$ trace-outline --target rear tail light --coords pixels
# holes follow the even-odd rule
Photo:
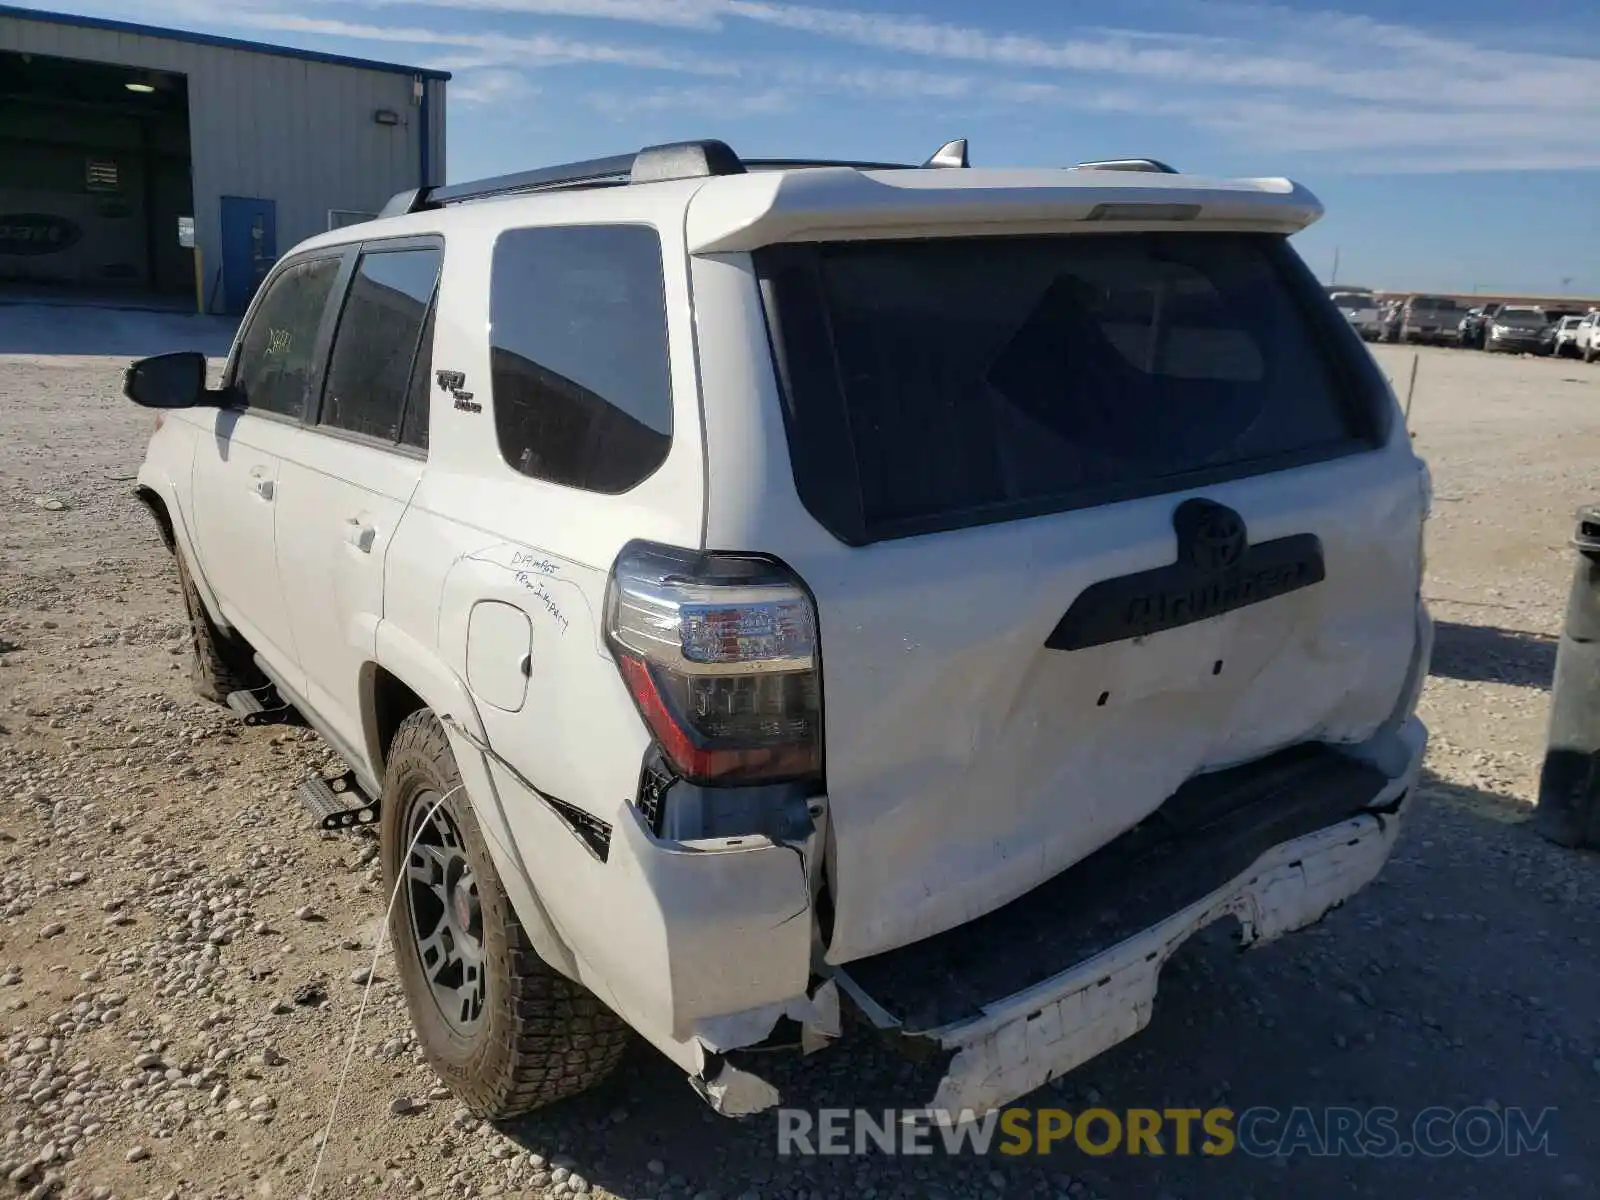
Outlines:
[[[761,556],[702,553],[636,541],[625,547],[614,564],[606,600],[605,633],[636,706],[674,770],[697,784],[768,783],[819,776],[822,756],[821,694],[815,607],[805,586],[781,564]]]

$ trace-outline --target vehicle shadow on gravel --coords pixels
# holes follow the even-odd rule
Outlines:
[[[1203,1154],[1089,1156],[1070,1144],[1049,1155],[779,1156],[775,1113],[736,1122],[711,1115],[674,1066],[645,1046],[636,1046],[610,1084],[579,1100],[507,1125],[500,1132],[619,1197],[774,1196],[987,1197],[1167,1197],[1196,1195],[1329,1197],[1403,1195],[1419,1200],[1498,1195],[1578,1196],[1600,1183],[1600,1150],[1581,1136],[1581,1097],[1592,1094],[1600,1052],[1591,1010],[1600,970],[1593,948],[1593,914],[1600,905],[1600,856],[1559,851],[1523,827],[1485,816],[1516,802],[1425,775],[1394,857],[1378,881],[1314,928],[1240,955],[1230,920],[1197,934],[1167,965],[1148,1029],[1019,1103],[1069,1109],[1274,1108],[1285,1117],[1293,1107],[1396,1108],[1403,1135],[1429,1106],[1558,1109],[1551,1148],[1556,1155],[1318,1157],[1308,1152]],[[931,1096],[938,1066],[908,1061],[873,1032],[855,1028],[838,1047],[809,1060],[775,1059],[769,1076],[789,1104],[800,1109],[913,1107]],[[1269,1141],[1284,1131],[1283,1119],[1260,1125]]]
[[[1521,630],[1438,621],[1436,626],[1430,674],[1470,682],[1493,682],[1548,690],[1551,683],[1559,638]]]

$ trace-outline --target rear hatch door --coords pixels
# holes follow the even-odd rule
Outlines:
[[[1304,741],[1359,742],[1392,712],[1415,645],[1420,509],[1416,464],[1403,433],[1390,437],[1393,399],[1359,341],[1280,235],[1239,232],[1148,232],[814,241],[766,247],[753,254],[782,397],[783,429],[802,521],[775,499],[720,524],[713,487],[711,542],[724,530],[784,559],[808,582],[817,600],[823,672],[830,830],[828,959],[842,963],[930,936],[992,910],[1066,869],[1147,816],[1190,777]]]

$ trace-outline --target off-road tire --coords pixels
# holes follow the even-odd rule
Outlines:
[[[214,624],[206,610],[182,555],[180,551],[175,554],[180,585],[190,623],[192,648],[190,670],[192,686],[200,697],[223,705],[229,693],[240,690],[252,690],[264,686],[266,680],[254,665],[250,648],[240,639],[228,636]]]
[[[437,792],[459,830],[477,883],[482,916],[485,983],[484,1017],[471,1038],[464,1038],[445,1021],[430,989],[412,931],[410,886],[402,887],[390,910],[389,928],[395,959],[416,1034],[429,1064],[460,1101],[483,1118],[506,1119],[576,1095],[600,1083],[615,1069],[629,1042],[629,1027],[587,989],[546,964],[534,949],[502,886],[466,793],[460,789],[461,777],[443,728],[431,711],[411,713],[401,724],[390,745],[380,808],[380,837],[387,896],[392,896],[404,868],[409,834],[406,825],[413,798],[423,791]]]
[[[1589,364],[1593,362],[1595,358],[1595,351],[1592,345],[1585,348],[1582,352],[1582,360],[1585,364]]]

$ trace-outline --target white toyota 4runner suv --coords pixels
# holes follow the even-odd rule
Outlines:
[[[697,142],[396,197],[378,220],[310,239],[278,262],[254,299],[215,391],[200,354],[160,355],[129,368],[126,393],[161,413],[137,485],[175,554],[194,629],[197,685],[252,721],[303,718],[346,760],[349,774],[300,789],[328,828],[376,821],[395,902],[389,925],[411,1014],[431,1064],[470,1107],[501,1117],[577,1093],[615,1066],[630,1026],[679,1065],[718,1111],[743,1115],[779,1101],[755,1050],[818,1051],[841,1034],[841,1006],[944,1063],[935,1095],[905,1098],[947,1115],[996,1107],[1070,1070],[1143,1027],[1172,950],[1208,922],[1233,917],[1246,945],[1310,924],[1372,880],[1390,854],[1426,741],[1413,712],[1432,642],[1419,588],[1429,485],[1382,373],[1286,239],[1321,214],[1315,198],[1287,180],[1207,181],[1141,159],[1063,169],[969,169],[962,142],[917,165],[741,160],[721,142]]]

